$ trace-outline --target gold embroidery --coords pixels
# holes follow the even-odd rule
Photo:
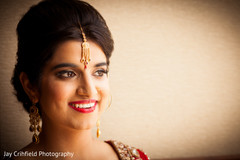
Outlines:
[[[110,141],[109,141],[112,145],[119,156],[120,160],[143,160],[140,157],[139,153],[136,148],[132,147],[131,147],[120,142],[119,142],[112,140]]]

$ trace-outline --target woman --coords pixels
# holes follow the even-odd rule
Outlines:
[[[91,130],[97,125],[97,138],[100,134],[100,116],[105,107],[109,105],[111,99],[108,78],[109,62],[113,49],[113,39],[104,19],[92,6],[85,2],[74,0],[45,0],[34,6],[26,13],[20,21],[17,28],[18,40],[17,62],[12,79],[12,83],[15,89],[17,98],[29,113],[30,121],[30,131],[33,132],[33,142],[18,152],[14,154],[14,159],[59,159],[72,158],[78,160],[106,160],[129,159],[148,159],[146,155],[141,151],[118,142],[114,141],[109,141],[103,142],[92,137]]]

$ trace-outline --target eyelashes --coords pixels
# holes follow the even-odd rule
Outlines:
[[[55,75],[59,78],[64,79],[69,79],[77,77],[75,76],[79,76],[76,72],[69,70],[63,70],[61,71],[60,71]],[[104,69],[98,69],[92,73],[93,76],[99,78],[100,78],[108,74],[109,71]]]
[[[61,71],[56,74],[58,76],[56,77],[63,78],[71,78],[77,76],[75,75],[77,74],[72,71],[64,70],[62,71]]]
[[[101,69],[97,70],[95,73],[94,71],[94,76],[102,77],[103,76],[108,74],[108,70]]]

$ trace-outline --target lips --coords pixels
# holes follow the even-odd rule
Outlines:
[[[90,113],[94,111],[96,107],[97,103],[97,100],[91,99],[87,100],[85,100],[70,102],[69,105],[70,107],[79,112],[84,113]]]

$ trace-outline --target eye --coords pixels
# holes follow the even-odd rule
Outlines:
[[[71,78],[77,75],[72,71],[63,70],[63,71],[58,72],[57,75],[58,77],[63,78]]]
[[[94,76],[101,77],[105,75],[107,75],[108,71],[109,70],[100,69],[94,72]]]

